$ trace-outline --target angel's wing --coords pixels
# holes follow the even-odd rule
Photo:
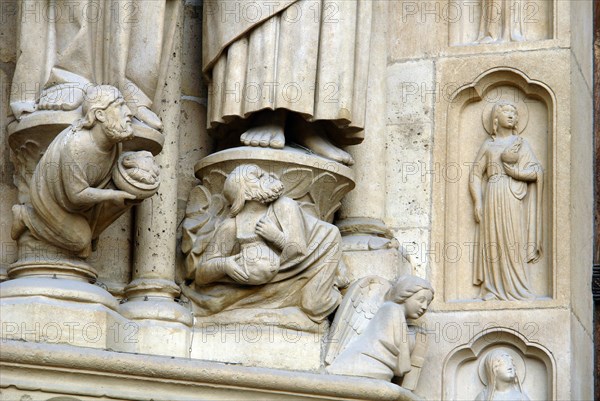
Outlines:
[[[364,331],[384,301],[384,296],[391,286],[390,282],[378,276],[368,276],[356,281],[348,290],[335,316],[331,329],[331,333],[329,337],[329,344],[325,360],[326,364],[331,364],[340,353],[354,340]]]
[[[211,195],[210,191],[202,185],[198,185],[190,193],[189,197],[182,229],[183,233],[181,248],[186,255],[186,278],[193,278],[199,259],[206,249],[215,232],[216,225],[224,219],[227,211],[227,204],[222,195]]]

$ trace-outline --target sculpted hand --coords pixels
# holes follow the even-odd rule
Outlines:
[[[248,275],[246,271],[237,263],[238,255],[230,257],[225,258],[224,267],[224,272],[230,277],[234,280],[242,284],[248,282]]]
[[[135,200],[136,196],[127,192],[118,190],[110,190],[109,198],[110,202],[118,206],[125,206],[125,201],[128,200]]]
[[[516,166],[516,165],[503,162],[503,166],[506,173],[511,177],[518,180],[519,178],[518,169]]]
[[[260,219],[256,225],[255,232],[262,237],[268,241],[275,243],[280,240],[283,233],[279,230],[271,220],[265,215]]]

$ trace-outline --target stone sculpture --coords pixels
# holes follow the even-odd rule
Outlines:
[[[186,255],[187,277],[191,282],[190,286],[183,285],[184,294],[193,301],[195,315],[210,316],[224,311],[243,310],[278,311],[285,314],[300,313],[316,323],[321,323],[340,304],[341,296],[338,287],[347,285],[341,255],[339,230],[333,225],[320,220],[304,211],[296,201],[281,195],[284,189],[281,180],[254,164],[241,164],[229,173],[224,184],[223,194],[212,194],[203,186],[196,187],[191,194],[183,226],[184,232],[182,249]]]
[[[407,319],[417,319],[425,313],[434,295],[434,290],[426,280],[410,275],[403,275],[394,284],[377,276],[369,276],[359,280],[349,288],[333,322],[329,347],[326,356],[327,372],[334,374],[369,377],[389,381],[396,377],[403,377],[402,386],[411,390],[415,388],[426,351],[426,335],[407,324]]]
[[[135,203],[154,194],[159,186],[158,169],[151,154],[145,151],[121,153],[121,142],[132,138],[131,113],[119,91],[115,87],[104,85],[89,87],[83,100],[84,117],[63,131],[52,141],[35,168],[29,184],[29,202],[13,206],[12,238],[19,241],[20,246],[33,240],[48,244],[68,254],[81,258],[89,257],[100,233]]]
[[[357,144],[363,140],[371,33],[372,3],[367,0],[351,1],[330,1],[286,0],[277,2],[244,0],[233,3],[227,0],[204,1],[203,50],[203,71],[210,78],[209,95],[208,126],[222,142],[221,147],[235,146],[241,141],[244,145],[283,148],[288,138],[324,157],[346,164],[353,164],[351,156],[337,146]],[[244,18],[244,11],[250,8],[258,18]]]
[[[117,87],[121,92],[134,117],[151,128],[161,131],[162,122],[152,109],[157,92],[166,74],[166,67],[175,34],[177,2],[169,0],[145,1],[138,0],[116,1],[99,4],[95,1],[72,2],[65,0],[24,0],[21,5],[22,13],[18,56],[13,83],[15,87],[11,99],[11,106],[14,116],[18,119],[36,111],[51,110],[69,111],[80,108],[87,86],[107,83]],[[43,9],[47,17],[40,18]],[[33,12],[34,16],[26,16]]]
[[[531,399],[523,392],[513,359],[507,352],[500,348],[488,353],[483,361],[483,376],[486,386],[477,396],[475,401],[498,401],[502,400],[521,401],[528,401]]]
[[[481,287],[480,297],[484,300],[530,300],[535,298],[526,267],[527,263],[536,263],[542,257],[542,206],[543,172],[541,165],[527,141],[519,135],[517,127],[518,121],[518,110],[515,104],[505,101],[500,101],[492,107],[490,137],[484,142],[479,151],[470,175],[469,186],[474,205],[474,217],[479,226],[476,236],[477,244],[475,251],[473,284]],[[484,192],[484,179],[488,180]]]
[[[477,41],[479,43],[487,43],[517,41],[525,41],[526,39],[523,34],[522,25],[522,20],[523,6],[521,0],[481,0],[481,16],[479,34]]]

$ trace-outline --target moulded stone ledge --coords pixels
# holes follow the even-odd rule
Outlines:
[[[134,400],[198,400],[246,399],[277,400],[372,400],[382,401],[421,400],[418,395],[388,382],[364,378],[326,375],[262,368],[253,368],[187,359],[122,353],[64,345],[31,343],[8,340],[3,340],[0,364],[3,373],[0,377],[0,388],[15,394],[26,394],[31,391],[76,396],[108,397]]]
[[[355,187],[355,179],[353,170],[346,166],[302,149],[287,147],[281,150],[276,149],[253,147],[237,147],[218,152],[210,155],[197,162],[194,168],[196,177],[202,179],[202,184],[213,194],[222,193],[225,180],[228,174],[241,164],[256,165],[268,173],[276,175],[282,182],[284,186],[283,195],[304,204],[304,208],[316,217],[328,222],[332,222],[335,213],[341,205],[342,198]]]

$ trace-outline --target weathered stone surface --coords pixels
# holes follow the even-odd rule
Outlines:
[[[92,397],[130,398],[138,400],[197,400],[199,396],[208,400],[236,399],[243,400],[331,400],[387,401],[421,400],[421,398],[406,390],[392,384],[367,378],[343,377],[260,368],[251,368],[212,362],[144,355],[137,355],[51,344],[40,344],[6,341],[3,345],[0,385],[4,394],[12,398],[29,394],[37,400],[48,400],[48,394],[64,394],[77,397]],[[38,364],[42,359],[58,369],[51,372]],[[5,389],[9,385],[16,385],[20,390]]]
[[[99,18],[86,18],[81,8],[98,2],[55,0],[0,1],[0,159],[3,163],[0,187],[0,281],[18,257],[16,242],[10,239],[11,205],[28,203],[27,187],[12,164],[10,147],[24,151],[34,161],[59,132],[81,116],[80,97],[62,98],[59,83],[108,82],[121,87],[130,81],[141,89],[134,112],[146,125],[134,124],[138,142],[126,142],[124,150],[166,151],[158,158],[164,172],[160,192],[107,228],[87,263],[49,261],[34,272],[45,277],[8,280],[0,288],[1,398],[41,401],[63,396],[89,401],[99,399],[353,399],[358,400],[419,399],[400,387],[380,381],[323,374],[324,359],[330,333],[327,322],[298,331],[294,313],[277,320],[263,311],[232,311],[203,318],[194,315],[178,285],[186,284],[180,231],[189,194],[198,183],[193,165],[216,150],[240,146],[239,133],[232,138],[207,134],[207,115],[219,114],[202,74],[202,31],[217,32],[201,22],[203,5],[227,30],[236,25],[250,28],[224,42],[221,59],[246,45],[279,50],[272,61],[301,48],[311,52],[280,65],[278,78],[263,77],[275,64],[253,50],[229,60],[256,59],[254,65],[231,63],[232,88],[297,82],[308,96],[284,108],[296,110],[334,88],[340,96],[332,106],[343,114],[324,118],[339,123],[330,143],[308,130],[287,138],[344,163],[356,162],[351,170],[327,160],[334,173],[355,177],[356,190],[341,202],[328,185],[314,187],[301,206],[330,203],[333,207],[312,213],[340,227],[342,255],[351,282],[375,273],[391,281],[401,274],[413,274],[431,281],[437,294],[420,323],[427,330],[429,345],[415,393],[428,399],[476,399],[490,383],[483,366],[492,351],[506,352],[513,359],[495,358],[498,364],[513,365],[522,389],[510,388],[533,399],[592,399],[593,368],[590,278],[592,225],[591,62],[592,1],[488,0],[375,1],[371,2],[284,0],[279,14],[266,2],[226,2],[228,8],[213,7],[221,1],[153,1],[150,8],[142,0],[110,2],[111,9]],[[479,288],[472,283],[476,226],[469,188],[469,167],[488,136],[481,115],[500,99],[482,95],[495,90],[526,95],[527,113],[519,112],[520,122],[527,122],[519,136],[528,142],[544,170],[542,259],[525,267],[535,300],[478,301]],[[230,111],[255,98],[240,90],[224,95],[224,124],[231,124]],[[342,154],[339,146],[361,141],[338,132],[364,126],[366,141]],[[513,20],[481,21],[484,5],[498,6],[499,16]],[[275,148],[282,144],[269,128],[244,137],[249,144],[268,133]],[[321,47],[308,37],[309,25],[325,28]],[[318,81],[288,73],[322,66]],[[97,284],[63,279],[55,270],[97,279]],[[276,111],[258,124],[282,123]],[[292,131],[311,118],[287,120]],[[262,5],[263,25],[249,14]],[[10,98],[28,103],[12,105],[21,121],[13,120]],[[43,258],[42,250],[26,248],[32,258]],[[302,32],[302,40],[285,41],[295,36],[285,29]],[[260,104],[243,109],[259,117]],[[95,56],[84,46],[72,46],[94,42]],[[328,59],[315,64],[315,52]],[[95,71],[80,68],[91,60]],[[24,264],[16,265],[15,275],[23,273]],[[14,71],[19,85],[10,87]],[[131,33],[127,45],[117,43]],[[263,162],[282,161],[269,155]],[[283,28],[273,42],[275,27]],[[202,362],[198,357],[227,363]],[[326,47],[336,42],[344,48]]]

